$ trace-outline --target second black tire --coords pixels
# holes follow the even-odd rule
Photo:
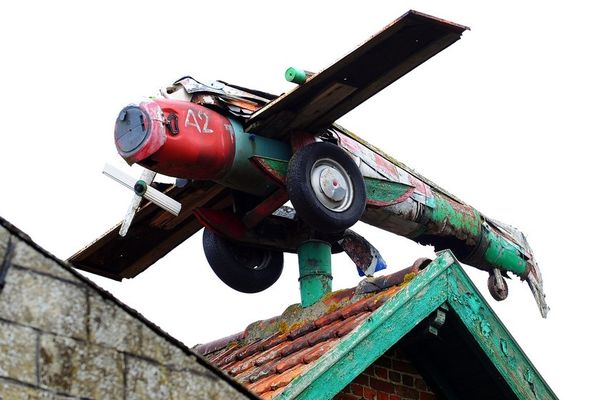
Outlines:
[[[281,275],[283,266],[283,253],[240,245],[221,237],[206,228],[203,234],[203,245],[206,258],[210,266],[218,277],[222,281],[230,287],[238,291],[246,293],[256,293],[264,290],[273,285]]]
[[[365,209],[366,203],[366,190],[362,175],[357,165],[343,149],[331,143],[323,142],[316,142],[299,149],[292,157],[289,163],[287,175],[287,187],[289,198],[299,217],[315,230],[325,233],[336,233],[341,232],[355,224],[361,217]],[[319,180],[323,173],[333,175],[335,184],[339,179],[344,187],[344,196],[338,201],[336,196],[332,196],[323,189],[323,183]]]

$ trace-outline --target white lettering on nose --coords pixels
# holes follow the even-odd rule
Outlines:
[[[192,109],[188,109],[188,111],[186,117],[185,124],[184,124],[186,128],[190,126],[190,125],[195,127],[198,131],[200,133],[202,133],[202,131],[194,113]]]
[[[185,121],[185,127],[193,126],[197,129],[199,133],[213,133],[214,131],[209,128],[209,117],[207,113],[200,111],[197,112],[197,117],[192,109],[188,109]],[[201,128],[199,121],[201,122],[204,121],[203,125]]]

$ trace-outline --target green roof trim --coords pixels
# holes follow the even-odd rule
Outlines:
[[[519,399],[558,399],[468,277],[451,251],[441,251],[432,263],[405,287],[388,300],[354,331],[342,339],[338,345],[320,359],[307,371],[292,381],[280,395],[276,396],[276,400],[299,399],[322,399],[331,398],[340,391],[423,320],[441,306],[447,305],[454,310],[483,351]]]

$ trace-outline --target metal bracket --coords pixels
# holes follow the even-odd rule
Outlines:
[[[429,323],[424,331],[427,333],[437,337],[439,334],[439,329],[444,325],[446,318],[446,314],[449,309],[446,304],[442,304],[434,313],[430,318]]]

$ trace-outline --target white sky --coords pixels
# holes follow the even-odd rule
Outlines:
[[[469,274],[558,396],[564,399],[588,398],[594,393],[599,356],[595,299],[600,278],[597,250],[598,205],[598,96],[600,92],[597,11],[594,2],[514,1],[495,2],[441,1],[399,2],[308,1],[262,5],[254,2],[109,2],[19,1],[0,4],[0,76],[2,125],[0,151],[0,214],[59,257],[66,258],[121,220],[132,195],[100,173],[105,161],[126,169],[113,147],[113,125],[119,109],[186,74],[206,81],[218,79],[276,93],[291,89],[282,74],[290,65],[318,72],[342,56],[410,8],[472,27],[461,40],[343,118],[341,123],[493,218],[514,225],[526,233],[540,265],[551,310],[547,320],[541,319],[525,282],[510,281],[510,298],[501,304],[491,300],[485,287],[486,274],[466,266]],[[92,279],[188,345],[209,341],[242,330],[250,322],[280,314],[286,306],[299,301],[296,257],[287,255],[283,276],[271,289],[256,295],[238,294],[217,280],[203,258],[201,235],[196,235],[134,280],[118,283],[90,275]],[[390,265],[388,273],[409,266],[416,257],[432,255],[432,250],[359,223],[356,229],[376,245]],[[354,286],[359,279],[349,261],[340,254],[334,257],[334,288]]]

